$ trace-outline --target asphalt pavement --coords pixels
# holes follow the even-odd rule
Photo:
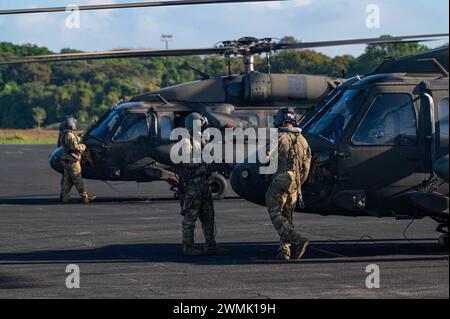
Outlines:
[[[238,199],[231,191],[227,199],[215,202],[218,243],[234,251],[230,256],[186,258],[181,255],[181,219],[179,206],[166,183],[106,183],[99,181],[86,181],[87,189],[100,197],[90,205],[78,204],[61,205],[58,201],[60,175],[49,168],[47,158],[52,146],[0,146],[0,298],[444,298],[449,298],[449,269],[448,248],[437,245],[436,223],[429,219],[414,221],[397,221],[391,218],[381,219],[370,217],[329,217],[301,214],[295,215],[295,223],[299,230],[313,241],[303,260],[284,262],[274,260],[277,244],[277,238],[265,208]],[[66,288],[66,266],[76,264],[80,270],[80,289]],[[371,289],[366,287],[367,268],[370,264],[379,267],[380,288]],[[203,241],[199,225],[196,234],[199,245]]]

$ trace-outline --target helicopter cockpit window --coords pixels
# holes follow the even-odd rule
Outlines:
[[[327,111],[307,130],[309,133],[318,135],[324,137],[334,143],[338,141],[353,116],[358,110],[366,94],[366,90],[349,90],[343,94],[343,96],[327,109]]]
[[[166,144],[166,143],[170,143],[170,136],[173,128],[172,125],[172,119],[168,116],[161,116],[160,119],[160,135],[161,143]]]
[[[144,138],[148,137],[149,129],[147,120],[145,114],[128,114],[122,122],[114,135],[112,140],[115,142],[129,142],[136,141],[140,138]]]
[[[445,155],[449,153],[449,98],[443,98],[439,103],[439,123],[440,145],[440,154],[441,156]]]
[[[120,117],[120,112],[118,111],[113,111],[100,123],[90,132],[89,136],[93,137],[98,140],[101,141],[105,141],[108,137],[110,133],[114,128]]]
[[[411,96],[407,94],[381,94],[376,97],[374,102],[361,122],[352,139],[352,143],[356,145],[414,145],[417,141],[417,121],[413,101]]]

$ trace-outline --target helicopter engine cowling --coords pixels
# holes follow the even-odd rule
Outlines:
[[[325,98],[333,88],[334,84],[330,82],[330,78],[322,76],[301,75],[279,74],[269,74],[254,72],[244,75],[243,81],[244,92],[244,99],[251,104],[275,101],[286,102],[305,102],[313,104],[317,104]]]

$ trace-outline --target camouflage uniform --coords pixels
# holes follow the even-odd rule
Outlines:
[[[301,129],[297,128],[283,128],[279,129],[278,150],[278,169],[276,174],[272,177],[271,182],[266,194],[266,202],[271,220],[280,237],[280,251],[285,251],[289,256],[291,244],[298,242],[304,238],[294,229],[293,218],[293,214],[299,195],[301,196],[301,186],[306,180],[309,174],[311,159],[311,151],[306,140],[301,134]]]
[[[183,163],[176,168],[176,173],[179,179],[180,187],[180,203],[182,207],[183,222],[182,223],[182,238],[184,247],[194,247],[194,232],[197,219],[200,219],[207,249],[216,247],[215,234],[215,229],[213,200],[209,182],[209,169],[205,164]],[[187,145],[187,149],[192,155],[192,142],[188,139],[183,140]]]
[[[83,199],[87,198],[89,196],[85,191],[81,171],[81,157],[86,148],[86,146],[80,142],[80,139],[78,135],[72,131],[64,131],[61,139],[64,150],[62,158],[62,162],[64,170],[61,183],[61,192],[60,197],[63,202],[66,202],[70,200],[70,192],[73,186],[75,186],[78,192]]]

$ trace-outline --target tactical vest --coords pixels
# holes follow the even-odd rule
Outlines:
[[[206,179],[207,180],[209,176],[209,168],[207,164],[203,163],[181,163],[176,166],[174,170],[175,173],[181,181],[183,183],[195,180],[199,182]],[[184,143],[189,143],[188,151],[192,152],[192,143],[190,139],[186,139]],[[190,157],[191,161],[193,160],[192,158],[193,154],[191,152]]]
[[[71,149],[67,143],[67,139],[70,133],[71,134],[75,137],[75,138],[78,144],[80,140],[78,136],[72,131],[64,131],[62,134],[61,139],[61,143],[63,147],[64,152],[63,153],[63,160],[72,160],[77,161],[81,160],[81,158],[82,152],[80,152],[76,150]]]
[[[300,187],[306,180],[309,174],[310,167],[311,163],[311,153],[310,148],[306,140],[300,133],[287,132],[289,133],[282,133],[287,135],[289,143],[288,151],[285,158],[281,158],[284,156],[279,154],[280,160],[281,170],[286,171],[294,171],[296,174],[296,178],[297,186]]]

